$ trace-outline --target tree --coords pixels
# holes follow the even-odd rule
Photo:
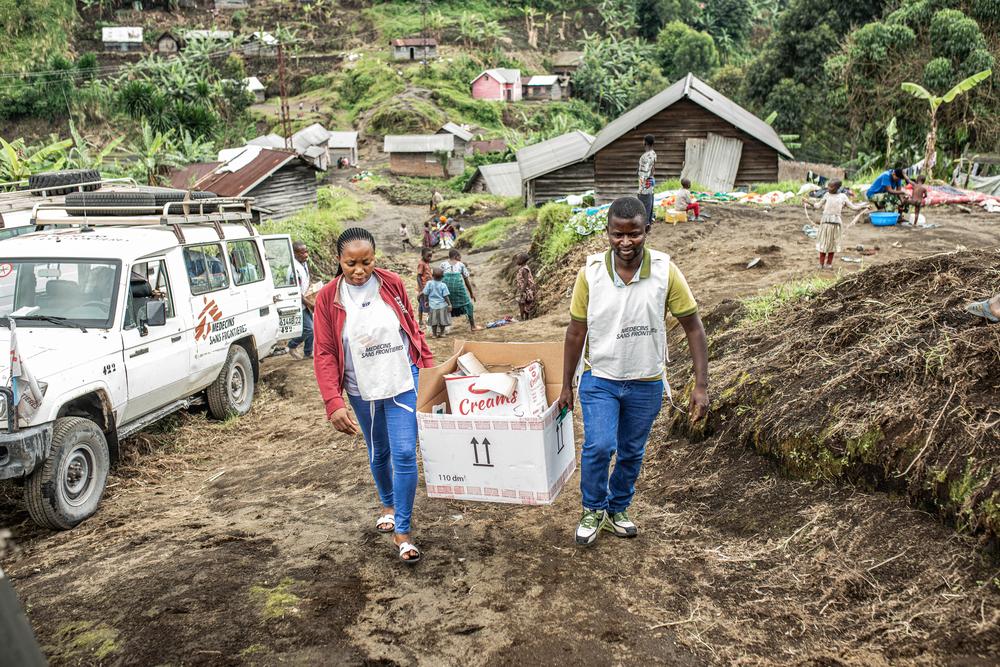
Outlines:
[[[128,146],[127,151],[132,159],[131,171],[142,178],[146,184],[155,186],[163,184],[170,169],[182,165],[182,159],[175,153],[173,145],[173,131],[168,131],[164,133],[154,130],[148,123],[143,123],[140,135],[137,140]]]
[[[60,170],[66,162],[68,148],[72,145],[72,140],[57,140],[47,145],[39,146],[28,146],[22,137],[10,142],[0,138],[0,181],[18,181],[26,179],[33,173],[46,170]]]
[[[647,70],[650,47],[637,38],[616,39],[612,38],[601,39],[595,36],[586,34],[583,60],[573,79],[574,95],[592,103],[602,114],[617,115],[643,101],[639,98],[639,80]]]
[[[706,0],[700,18],[696,24],[713,38],[718,49],[727,55],[739,50],[746,41],[751,31],[754,9],[752,5],[746,0]]]
[[[672,21],[663,28],[657,37],[657,51],[662,72],[669,80],[676,80],[690,72],[702,77],[708,77],[719,64],[719,57],[713,38],[705,32],[700,32],[679,21]]]
[[[905,82],[901,84],[902,89],[916,97],[925,100],[929,103],[930,123],[927,135],[924,162],[924,170],[928,175],[932,174],[936,161],[937,119],[937,111],[942,105],[951,103],[960,95],[967,92],[992,75],[992,70],[984,70],[963,80],[942,96],[936,96],[918,84],[910,82]]]

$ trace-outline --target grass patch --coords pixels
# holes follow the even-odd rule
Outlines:
[[[44,653],[55,662],[63,661],[84,664],[104,660],[120,650],[121,646],[118,642],[119,632],[109,626],[89,621],[81,621],[61,625],[55,633],[56,646],[43,646]]]
[[[387,186],[392,182],[386,175],[380,172],[372,172],[369,178],[365,180],[357,181],[354,184],[357,188],[370,193],[380,186]]]
[[[787,181],[752,184],[750,191],[759,194],[766,194],[774,191],[799,193],[797,192],[804,182],[795,180],[785,180]]]
[[[0,2],[0,72],[16,72],[35,69],[50,69],[46,67],[33,67],[41,63],[48,63],[54,55],[66,55],[72,42],[71,32],[78,19],[75,4],[72,0],[20,0],[16,2]]]
[[[817,277],[780,285],[763,294],[742,300],[746,309],[742,324],[755,324],[767,322],[775,311],[786,304],[813,297],[828,288],[835,283],[836,279]]]
[[[497,242],[508,236],[515,228],[527,222],[527,218],[514,216],[501,216],[463,234],[464,239],[472,249],[479,249]]]
[[[346,222],[362,220],[369,211],[369,207],[343,188],[335,187],[328,187],[320,189],[317,206],[303,210],[288,218],[280,220],[268,220],[261,224],[260,231],[266,234],[289,234],[293,240],[305,243],[310,250],[311,260],[318,275],[330,275],[333,269],[334,255],[334,241],[341,232]]]
[[[282,618],[288,615],[297,614],[300,598],[289,590],[297,582],[290,578],[285,578],[277,585],[270,588],[262,586],[253,586],[250,590],[251,600],[260,607],[261,617],[265,620]]]
[[[443,215],[450,216],[470,214],[476,211],[490,208],[494,208],[507,210],[511,198],[484,193],[472,193],[449,199],[442,202],[438,208]]]

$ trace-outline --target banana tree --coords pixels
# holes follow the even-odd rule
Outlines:
[[[942,96],[936,96],[918,84],[909,82],[905,82],[901,84],[903,90],[920,99],[926,100],[929,104],[930,120],[930,125],[926,140],[926,145],[924,163],[924,172],[930,176],[936,161],[937,117],[937,112],[940,106],[950,103],[963,93],[967,92],[992,75],[992,69],[987,69],[969,77],[959,83]]]
[[[28,146],[22,137],[10,142],[0,138],[0,182],[26,180],[31,174],[48,169],[57,170],[62,168],[67,158],[67,150],[72,144],[72,140],[58,140],[47,145],[38,147]]]

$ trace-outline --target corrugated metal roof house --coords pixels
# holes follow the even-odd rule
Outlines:
[[[143,50],[143,27],[102,27],[102,41],[105,51],[123,51],[127,52]]]
[[[454,148],[456,155],[468,155],[471,151],[470,143],[474,135],[469,131],[462,127],[452,122],[448,122],[438,130],[437,134],[443,134],[447,133],[455,136],[455,146]]]
[[[331,163],[339,166],[341,158],[346,158],[349,165],[356,165],[358,161],[358,131],[331,131],[327,144],[330,157]]]
[[[477,99],[501,101],[516,101],[522,99],[522,87],[520,69],[494,68],[486,70],[471,81],[471,93],[473,98]]]
[[[479,166],[465,187],[464,192],[484,192],[500,196],[511,197],[522,196],[521,181],[519,166],[516,162],[483,165]]]
[[[448,178],[464,171],[464,158],[455,155],[455,136],[449,133],[428,135],[385,135],[383,150],[390,155],[390,172],[403,175]]]
[[[320,170],[328,170],[330,162],[330,158],[327,146],[331,133],[319,123],[315,123],[300,130],[292,135],[291,139],[293,147],[298,154],[304,157]]]
[[[181,174],[186,170],[191,170],[199,165],[191,165],[171,176],[171,181],[179,187],[210,191],[225,197],[248,196],[255,198],[255,206],[270,210],[274,219],[287,217],[317,202],[318,187],[314,167],[293,152],[253,146],[245,146],[241,148],[219,151],[220,162],[210,163],[216,165],[192,184],[182,181]]]
[[[571,194],[583,192],[593,188],[594,180],[593,161],[586,158],[595,137],[577,130],[524,148],[516,152],[525,204],[529,206],[542,204]]]
[[[777,181],[779,156],[792,157],[775,130],[761,119],[733,102],[692,74],[688,75],[608,124],[596,137],[584,159],[593,163],[594,185],[598,201],[607,202],[621,196],[636,193],[638,160],[643,151],[643,137],[647,134],[655,135],[657,158],[655,177],[660,180],[679,177],[684,166],[688,140],[707,140],[709,133],[742,141],[742,152],[735,178],[736,185]]]
[[[393,51],[393,59],[397,61],[418,61],[437,58],[437,50],[438,44],[436,39],[430,38],[418,38],[407,38],[395,39],[391,41],[390,45]]]
[[[523,98],[527,100],[558,100],[562,98],[562,89],[557,75],[535,75],[524,81],[523,88]]]

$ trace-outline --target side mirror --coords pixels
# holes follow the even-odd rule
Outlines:
[[[161,300],[151,300],[144,303],[142,321],[146,326],[164,326],[166,323],[166,303]]]

